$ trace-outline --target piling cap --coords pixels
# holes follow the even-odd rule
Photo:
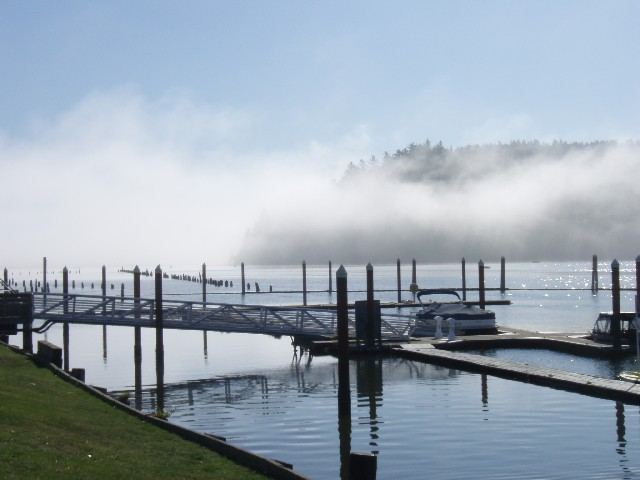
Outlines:
[[[66,266],[63,268],[63,272],[66,273],[68,272],[68,268]]]
[[[484,266],[484,263],[482,259],[480,259],[478,263],[480,267],[481,266]]]
[[[133,271],[135,274],[139,274],[140,272],[139,266],[137,265],[136,264],[133,270]]]
[[[462,262],[465,262],[465,257],[462,257],[461,261],[462,259]]]
[[[618,263],[617,259],[614,259],[611,264],[611,267],[615,269],[618,269],[619,267],[619,261]]]
[[[202,267],[206,267],[206,263],[204,262],[203,261]]]
[[[636,258],[636,262],[640,262],[640,256],[639,254]]]
[[[369,262],[366,266],[366,270],[369,271],[373,271],[373,267],[371,263]]]
[[[155,273],[157,274],[161,274],[162,272],[162,270],[159,264],[158,264],[156,268],[155,269]]]
[[[336,272],[336,278],[347,278],[347,272],[342,263]]]

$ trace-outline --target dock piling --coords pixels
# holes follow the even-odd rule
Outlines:
[[[338,354],[338,426],[340,441],[340,462],[341,478],[349,478],[349,458],[351,446],[351,415],[349,369],[348,351],[349,347],[347,273],[343,265],[341,264],[336,273],[337,310]]]
[[[156,382],[157,404],[157,412],[162,413],[164,410],[164,356],[163,333],[163,314],[162,283],[163,277],[161,268],[159,264],[155,270],[155,315],[156,337]]]
[[[484,263],[481,259],[478,263],[479,284],[478,288],[479,292],[479,308],[483,310],[485,309],[485,292],[484,267]]]
[[[102,280],[101,287],[102,293],[102,297],[103,303],[106,299],[106,286],[107,288],[106,279],[106,267],[107,266],[103,265],[101,271],[101,276]],[[102,310],[104,315],[105,313],[106,315],[106,305],[103,305]]]
[[[5,286],[8,286],[8,271],[6,267],[5,266],[3,273],[3,278]]]
[[[367,347],[370,348],[374,347],[376,337],[375,328],[376,321],[375,321],[374,298],[374,290],[373,267],[371,263],[366,264],[366,277],[367,299]]]
[[[591,287],[592,293],[597,293],[599,289],[598,263],[598,259],[597,255],[594,254],[592,257],[592,272]]]
[[[467,298],[466,276],[466,261],[464,257],[463,257],[461,261],[461,265],[462,285],[462,299],[464,302]]]
[[[203,262],[202,267],[202,295],[203,309],[205,305],[207,300],[207,299],[206,284],[207,286],[206,275],[207,275],[206,268],[206,263]]]
[[[63,367],[64,371],[69,372],[69,326],[68,322],[63,322]],[[65,266],[63,269],[62,287],[63,289],[63,311],[65,314],[68,313],[68,298],[67,300],[68,292],[68,268]]]
[[[244,262],[242,262],[241,265],[241,278],[242,294],[244,297],[246,290],[245,273],[245,269]]]
[[[121,283],[120,293],[121,295],[121,303],[125,302],[124,301],[124,292],[125,286],[124,288],[124,283]]]
[[[397,303],[400,304],[402,300],[401,289],[401,262],[400,258],[398,258],[396,263],[397,289]]]
[[[306,263],[303,259],[302,264],[302,279],[303,301],[303,305],[307,307],[307,286],[306,267]]]
[[[615,258],[611,264],[612,285],[611,289],[612,293],[612,309],[611,332],[613,339],[613,347],[617,350],[621,348],[621,332],[620,309],[620,293],[619,270],[619,263]]]
[[[635,266],[636,276],[636,285],[635,306],[636,316],[640,316],[640,254],[636,258]]]
[[[413,301],[415,304],[416,297],[416,293],[418,289],[417,278],[417,270],[416,261],[414,257],[412,260],[412,280],[410,286],[410,290],[413,295]]]
[[[141,340],[141,326],[134,326],[134,374],[135,396],[135,403],[136,409],[140,410],[142,402],[141,377],[141,363],[142,359]],[[140,316],[140,270],[137,264],[133,270],[133,286],[134,308],[134,317],[139,320]]]
[[[328,262],[329,278],[329,287],[328,291],[330,295],[331,295],[333,291],[332,278],[332,262],[330,261]]]
[[[44,296],[45,302],[46,300],[47,286],[47,256],[43,257],[43,275],[42,286],[42,290],[45,295]]]
[[[506,290],[506,284],[505,277],[506,263],[505,258],[503,255],[501,258],[501,268],[500,287],[500,291],[503,295],[504,294]]]

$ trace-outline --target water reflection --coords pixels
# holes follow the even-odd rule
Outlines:
[[[362,359],[355,360],[356,364],[357,378],[357,388],[358,406],[367,405],[369,414],[368,419],[361,423],[368,423],[370,431],[370,441],[371,453],[375,454],[379,453],[378,446],[379,430],[377,409],[378,404],[382,405],[383,389],[382,358],[367,357]]]

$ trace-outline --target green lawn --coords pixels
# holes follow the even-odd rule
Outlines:
[[[115,408],[57,377],[47,369],[37,367],[28,359],[0,345],[0,479],[123,479],[127,478],[146,479],[256,479],[264,477],[236,464],[213,452],[144,422]]]

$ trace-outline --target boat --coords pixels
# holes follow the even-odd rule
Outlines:
[[[629,382],[635,383],[639,383],[640,381],[640,371],[626,371],[624,372],[623,372],[618,375],[618,379]]]
[[[436,317],[441,317],[442,329],[446,331],[447,327],[447,320],[451,318],[455,319],[455,335],[496,334],[497,330],[494,311],[488,310],[483,310],[473,305],[465,304],[455,290],[443,289],[421,289],[416,295],[422,309],[416,314],[416,327],[413,332],[412,336],[432,336],[436,333],[437,321]],[[434,300],[430,297],[443,295],[456,297],[454,301],[443,302]]]

